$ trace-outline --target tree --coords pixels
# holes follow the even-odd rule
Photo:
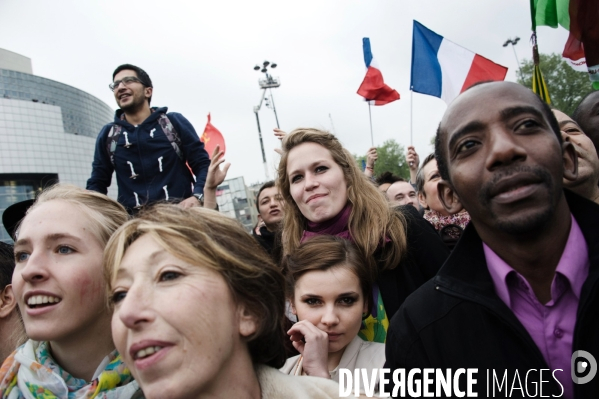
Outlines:
[[[571,115],[575,108],[585,95],[592,91],[592,87],[589,81],[588,74],[589,73],[574,71],[560,55],[554,53],[549,55],[545,54],[540,54],[540,67],[549,91],[552,105],[566,114]],[[517,74],[519,83],[527,87],[532,88],[533,60],[524,60],[521,64],[521,69]]]
[[[405,158],[405,148],[393,139],[391,139],[384,142],[383,145],[377,147],[377,154],[378,158],[375,164],[374,175],[377,176],[384,172],[389,171],[408,180],[409,178],[409,167]],[[354,155],[360,168],[362,169],[363,161],[366,162],[366,155],[358,156]]]

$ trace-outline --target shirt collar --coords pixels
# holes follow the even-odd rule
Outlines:
[[[567,242],[557,267],[555,271],[567,279],[574,294],[579,300],[583,285],[588,275],[590,265],[588,255],[588,247],[581,230],[574,217],[571,214],[571,226]],[[493,281],[497,295],[507,306],[511,308],[511,303],[507,279],[509,274],[517,272],[494,252],[494,251],[483,242],[483,247],[488,269]]]
[[[499,297],[507,306],[511,308],[511,302],[508,288],[507,277],[511,272],[515,272],[514,269],[505,262],[489,247],[483,242],[483,247],[487,265],[490,274],[492,278],[496,293]]]
[[[589,272],[590,264],[588,254],[588,247],[586,241],[580,228],[574,217],[571,217],[572,220],[570,232],[564,251],[555,271],[566,277],[574,294],[580,299],[582,288]]]

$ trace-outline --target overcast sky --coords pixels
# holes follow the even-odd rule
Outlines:
[[[399,91],[401,99],[391,104],[371,108],[375,146],[393,138],[406,147],[410,142],[410,79],[412,24],[414,19],[446,38],[509,68],[507,80],[515,80],[516,61],[512,49],[501,47],[506,39],[518,36],[522,39],[515,48],[519,60],[531,57],[529,0],[382,0],[224,1],[152,1],[0,0],[0,47],[32,58],[34,74],[68,84],[97,96],[114,109],[115,100],[108,88],[114,68],[123,63],[137,64],[148,72],[154,84],[153,106],[166,106],[188,118],[201,136],[210,111],[213,123],[224,135],[227,146],[226,159],[232,163],[228,177],[245,176],[246,185],[265,180],[253,107],[259,104],[261,93],[257,80],[264,75],[252,69],[255,64],[268,60],[279,64],[272,75],[280,78],[281,84],[273,93],[281,128],[288,131],[298,127],[316,127],[333,131],[352,153],[364,154],[370,145],[368,106],[356,93],[365,73],[361,38],[369,36],[373,52],[387,84]],[[431,150],[430,141],[446,107],[441,99],[414,93],[413,98],[413,143],[423,159]],[[279,158],[273,149],[280,144],[271,132],[276,125],[273,111],[263,106],[259,113],[271,179]],[[561,52],[567,36],[567,31],[541,27],[538,31],[540,52]]]

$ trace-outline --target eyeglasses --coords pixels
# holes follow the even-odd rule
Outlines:
[[[131,76],[127,76],[120,80],[114,81],[113,83],[109,84],[109,87],[111,91],[115,91],[120,85],[122,83],[126,86],[134,82],[136,82],[140,83],[145,86],[143,82],[139,79],[136,77]]]

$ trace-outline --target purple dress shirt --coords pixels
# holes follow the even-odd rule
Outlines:
[[[590,266],[586,241],[575,219],[571,217],[571,227],[567,243],[557,266],[555,275],[551,285],[551,300],[544,304],[540,303],[527,280],[506,263],[483,242],[486,261],[498,296],[512,311],[528,332],[536,344],[551,370],[560,369],[564,371],[556,371],[555,376],[564,388],[563,398],[573,399],[573,383],[571,377],[571,360],[573,339],[577,310],[582,287],[588,275]]]

